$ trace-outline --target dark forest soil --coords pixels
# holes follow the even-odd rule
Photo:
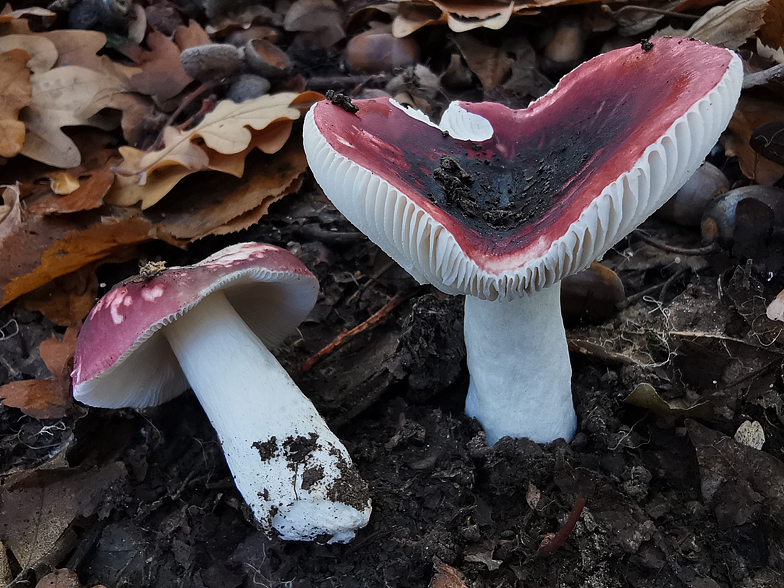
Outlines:
[[[153,244],[143,249],[141,257],[174,265],[194,262],[232,242],[256,239],[289,248],[318,275],[322,290],[311,316],[277,353],[346,445],[372,492],[373,513],[369,524],[350,544],[286,543],[258,532],[234,487],[211,425],[190,393],[158,408],[144,411],[81,409],[64,421],[39,421],[0,406],[0,470],[7,473],[52,463],[84,473],[117,470],[93,515],[75,518],[58,550],[14,584],[35,586],[34,571],[67,566],[87,585],[149,587],[427,587],[438,560],[459,570],[467,587],[774,587],[783,585],[784,557],[784,475],[780,459],[784,440],[780,409],[782,350],[759,317],[780,287],[723,254],[697,258],[663,252],[632,238],[620,242],[604,261],[624,279],[628,295],[661,285],[604,324],[571,329],[574,395],[580,428],[573,441],[539,445],[525,439],[505,439],[489,448],[478,424],[461,413],[468,382],[462,338],[462,301],[417,284],[352,227],[311,187],[277,205],[257,227],[230,238],[203,239],[186,252]],[[46,374],[36,346],[57,329],[39,316],[11,306],[0,313],[0,324],[15,318],[20,333],[0,341],[0,382]],[[350,341],[303,374],[294,370],[343,331],[361,323],[400,292],[407,297],[381,324]],[[564,545],[548,558],[536,557],[540,542],[564,523],[579,496],[588,499],[582,516]],[[745,419],[760,422],[768,440],[760,452],[730,439]],[[669,242],[697,244],[698,235],[652,222],[647,231]],[[623,401],[641,383],[650,383],[660,402],[653,411]],[[100,270],[103,291],[137,271],[137,260]]]

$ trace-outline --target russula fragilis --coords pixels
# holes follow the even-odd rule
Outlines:
[[[72,376],[74,399],[89,405],[110,408],[155,406],[180,394],[190,385],[215,428],[237,487],[265,531],[276,530],[284,540],[308,540],[328,534],[337,542],[349,541],[368,521],[371,509],[367,487],[350,460],[349,453],[265,346],[277,344],[304,319],[316,301],[318,281],[297,258],[285,250],[266,244],[244,243],[229,247],[192,266],[170,268],[150,277],[133,278],[113,288],[93,307],[78,336]]]
[[[465,411],[481,421],[490,444],[507,435],[545,442],[574,436],[576,420],[571,393],[571,369],[559,305],[559,280],[588,266],[663,204],[695,171],[727,125],[739,95],[743,74],[741,60],[731,51],[684,38],[663,38],[597,56],[566,75],[552,91],[521,111],[493,103],[453,103],[436,126],[422,114],[383,98],[354,102],[358,112],[351,113],[322,100],[307,114],[304,132],[305,151],[314,176],[338,210],[420,282],[429,282],[448,294],[466,294],[464,327],[470,382]]]

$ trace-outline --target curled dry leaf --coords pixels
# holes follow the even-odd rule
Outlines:
[[[768,6],[768,0],[734,0],[725,6],[718,6],[711,8],[686,31],[675,29],[669,27],[657,32],[655,36],[683,36],[703,41],[715,45],[736,49],[744,43],[763,25],[765,13]]]
[[[30,567],[51,551],[66,530],[76,518],[91,516],[107,499],[107,494],[112,486],[122,481],[128,474],[122,462],[113,462],[99,468],[85,469],[66,468],[25,471],[7,477],[0,493],[0,519],[4,524],[0,526],[0,538],[12,552],[21,566]]]
[[[98,283],[95,273],[97,263],[88,265],[76,271],[57,278],[20,298],[21,303],[27,310],[39,312],[54,323],[63,326],[79,326],[87,315],[97,299]],[[104,261],[123,261],[125,256],[114,256]]]
[[[0,156],[9,158],[15,156],[21,151],[25,136],[25,124],[18,120],[20,110],[31,103],[31,96],[30,73],[26,66],[29,56],[26,51],[19,49],[14,49],[0,54]]]
[[[57,63],[58,52],[54,44],[42,35],[36,34],[27,35],[21,34],[13,34],[0,37],[0,53],[17,49],[25,50],[30,57],[27,67],[34,73],[42,73],[50,70]]]
[[[193,81],[185,72],[181,66],[180,61],[181,50],[174,41],[157,31],[153,31],[147,35],[147,43],[151,50],[148,52],[134,51],[131,56],[143,71],[132,76],[130,81],[136,91],[146,95],[153,96],[160,100],[167,100],[179,94]]]
[[[0,205],[0,250],[5,250],[9,245],[6,243],[6,239],[17,231],[22,221],[20,201],[20,193],[17,186],[5,186],[2,195],[2,205]]]
[[[209,157],[203,149],[193,142],[200,137],[210,149],[228,155],[243,152],[251,143],[253,136],[250,129],[260,130],[277,121],[286,119],[295,120],[300,116],[300,112],[294,104],[309,97],[304,94],[289,93],[269,94],[237,104],[229,100],[220,101],[214,110],[206,115],[200,123],[191,129],[184,131],[168,126],[164,132],[164,148],[158,151],[147,152],[137,159],[127,159],[116,169],[117,173],[124,175],[139,174],[139,183],[144,184],[150,172],[165,166],[180,165],[192,170],[208,169]]]
[[[210,44],[211,40],[202,27],[196,21],[190,20],[188,26],[182,25],[176,28],[173,35],[174,41],[180,50],[202,45]]]
[[[462,578],[461,574],[454,568],[434,557],[434,566],[436,573],[431,580],[429,587],[432,588],[466,588],[466,585]]]
[[[69,363],[74,353],[78,328],[69,326],[61,342],[54,336],[41,342],[39,350],[40,355],[52,375],[48,380],[25,380],[13,382],[0,387],[0,401],[6,406],[18,408],[27,415],[40,419],[62,418],[66,415],[72,403],[70,388],[70,368]]]
[[[54,18],[58,15],[55,12],[39,7],[34,6],[17,10],[13,10],[10,4],[7,4],[0,13],[0,24],[7,23],[25,16],[33,16],[49,18]]]
[[[159,223],[162,229],[176,238],[194,240],[213,234],[224,234],[245,228],[258,220],[273,202],[298,189],[307,164],[301,144],[292,141],[277,153],[270,155],[258,153],[249,157],[247,170],[242,178],[233,178],[218,174],[203,174],[189,179],[178,188],[172,199],[160,204],[147,215],[154,222]],[[177,197],[187,194],[187,201]],[[188,202],[184,208],[181,202]]]
[[[732,119],[729,125],[729,132],[722,139],[726,154],[730,156],[737,156],[742,171],[744,175],[762,185],[771,185],[784,176],[784,167],[763,157],[751,147],[750,141],[754,130],[765,124],[773,122],[784,121],[784,108],[780,101],[742,95],[739,101]]]
[[[630,404],[644,408],[660,416],[672,418],[682,417],[699,418],[712,418],[713,410],[709,403],[699,398],[688,399],[682,398],[667,400],[661,397],[653,386],[647,383],[641,383],[622,401]]]
[[[27,133],[21,153],[37,161],[61,168],[72,168],[80,165],[81,155],[77,146],[61,129],[65,126],[86,125],[94,126],[83,111],[90,105],[97,94],[114,86],[116,82],[93,70],[78,66],[63,66],[31,77],[32,99],[30,104],[20,115],[27,128]]]
[[[75,214],[64,217],[27,214],[24,223],[19,224],[2,242],[5,261],[0,267],[0,307],[22,295],[35,289],[57,277],[67,274],[96,261],[102,260],[126,247],[161,237],[176,246],[179,242],[160,232],[147,221],[131,210],[118,209],[110,211],[106,210]]]

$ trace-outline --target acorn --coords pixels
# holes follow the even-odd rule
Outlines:
[[[659,210],[654,213],[655,217],[686,227],[699,227],[707,206],[711,201],[729,189],[729,182],[724,173],[712,164],[704,162],[679,190]]]
[[[244,47],[244,51],[245,59],[249,69],[255,73],[266,78],[272,79],[286,75],[290,71],[291,65],[290,59],[287,54],[273,44],[263,39],[252,39],[247,42]]]
[[[349,70],[354,73],[363,73],[374,74],[384,72],[391,72],[397,69],[409,67],[417,63],[419,59],[419,47],[411,37],[397,38],[389,32],[381,32],[370,30],[355,36],[348,43],[346,49],[346,60]]]
[[[784,237],[784,190],[767,186],[752,185],[730,190],[709,203],[702,217],[701,230],[704,240],[711,243],[717,242],[724,247],[731,247],[740,236],[745,242],[755,238],[761,242],[771,236]]]
[[[568,276],[561,281],[561,304],[562,314],[565,326],[572,327],[581,324],[600,324],[614,317],[618,311],[618,305],[625,300],[625,292],[623,284],[615,272],[600,263],[594,262],[586,269],[573,275]]]
[[[270,82],[265,78],[255,74],[240,74],[232,83],[227,93],[227,98],[236,103],[259,97],[267,93],[271,86]]]
[[[189,77],[201,81],[206,81],[226,78],[234,73],[243,61],[242,51],[230,44],[208,44],[187,48],[181,52],[181,66]]]

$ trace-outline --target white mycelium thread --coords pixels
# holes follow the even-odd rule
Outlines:
[[[627,172],[605,187],[562,237],[553,242],[544,255],[536,259],[516,261],[508,258],[499,268],[483,268],[465,255],[451,233],[395,187],[337,152],[319,132],[311,110],[305,118],[304,145],[309,164],[319,184],[338,209],[355,225],[420,282],[429,282],[446,293],[471,295],[488,300],[511,300],[524,294],[550,286],[567,275],[584,269],[660,207],[695,171],[728,124],[741,87],[743,72],[740,58],[734,56],[722,81],[672,124],[661,138],[649,147]],[[451,118],[447,116],[447,125],[453,124]]]

